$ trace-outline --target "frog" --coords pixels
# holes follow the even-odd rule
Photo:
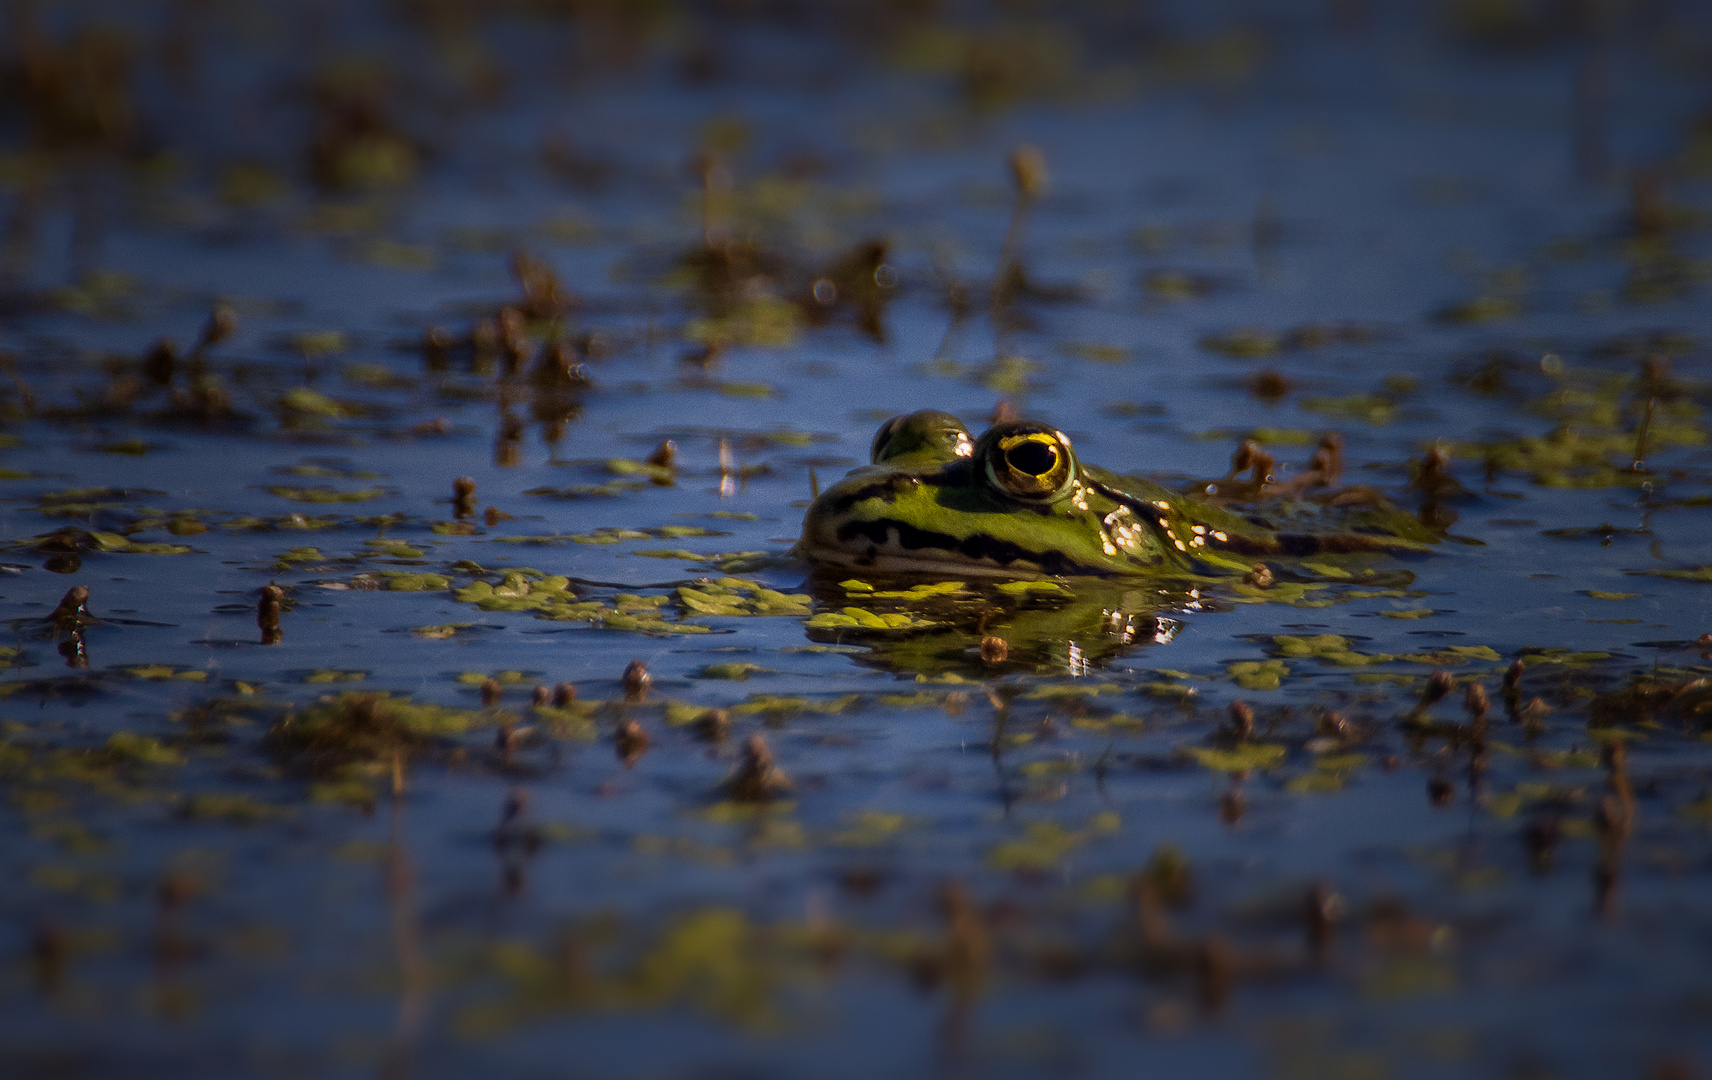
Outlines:
[[[1362,498],[1335,513],[1322,504],[1297,504],[1270,518],[1260,510],[1199,499],[1143,477],[1117,473],[1079,460],[1068,436],[1050,424],[1024,419],[995,423],[976,439],[959,418],[935,409],[893,417],[881,426],[870,449],[870,461],[818,494],[806,512],[795,554],[819,566],[887,573],[931,573],[977,578],[1128,577],[1168,572],[1222,575],[1256,573],[1255,559],[1376,552],[1400,553],[1425,551],[1438,539],[1411,516]],[[1307,513],[1318,515],[1304,532],[1276,527],[1276,516],[1298,521]]]

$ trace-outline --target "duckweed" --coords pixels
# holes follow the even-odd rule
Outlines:
[[[746,681],[751,675],[771,673],[771,670],[756,664],[739,662],[706,665],[698,672],[701,678]]]
[[[1278,634],[1270,639],[1273,655],[1286,658],[1312,658],[1332,666],[1357,667],[1390,662],[1397,658],[1389,654],[1366,654],[1354,651],[1348,638],[1335,635],[1318,635],[1303,637]]]
[[[716,580],[678,587],[674,595],[687,616],[786,616],[809,615],[813,598],[803,594],[786,594],[765,587],[751,580],[733,577],[724,577]]]
[[[372,501],[385,497],[388,493],[384,488],[367,488],[350,491],[340,491],[327,486],[311,487],[297,487],[285,485],[273,485],[262,488],[269,494],[295,502],[315,504],[360,503]]]
[[[877,613],[858,607],[845,607],[838,612],[823,612],[808,619],[805,625],[808,629],[825,630],[841,630],[867,632],[886,632],[918,630],[940,625],[937,621],[918,617],[905,613]]]
[[[1280,660],[1240,661],[1227,665],[1226,671],[1231,680],[1243,689],[1259,691],[1276,690],[1289,675],[1289,667]]]
[[[1694,594],[1707,569],[1707,193],[1691,180],[1712,154],[1691,61],[1708,16],[1690,3],[1583,42],[1550,2],[1402,5],[1357,34],[1413,66],[1360,72],[1314,20],[1156,6],[888,3],[861,27],[807,5],[653,3],[338,4],[304,36],[284,5],[147,5],[98,27],[90,5],[49,5],[7,45],[0,415],[9,637],[0,648],[0,758],[9,958],[0,1031],[13,1071],[281,1072],[683,1072],[1064,1073],[1162,1052],[1182,1074],[1215,1074],[1241,1059],[1286,1076],[1620,1070],[1680,1074],[1698,1037],[1686,973],[1703,937],[1712,638]],[[1278,533],[1344,542],[1228,543],[1181,575],[1015,581],[809,566],[788,552],[808,497],[863,461],[878,422],[922,406],[1050,422],[1100,463]],[[1519,88],[1570,85],[1594,45],[1624,78],[1547,124]],[[1372,89],[1355,115],[1321,93],[1306,124],[1293,87],[1352,83]],[[1150,140],[1140,157],[1089,152],[1129,125]],[[1250,438],[1270,456],[1227,477],[1226,453]],[[1303,322],[1303,302],[1348,305],[1347,320]],[[994,148],[1029,129],[1050,143],[1003,159]],[[1361,281],[1305,294],[1325,267]],[[294,1037],[331,1016],[330,1040]]]
[[[1201,766],[1212,771],[1231,773],[1239,773],[1277,768],[1284,763],[1288,754],[1287,748],[1279,744],[1247,743],[1235,748],[1185,747],[1181,752]]]

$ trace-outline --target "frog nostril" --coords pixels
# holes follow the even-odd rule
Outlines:
[[[1042,476],[1052,471],[1058,462],[1058,454],[1055,448],[1040,442],[1029,441],[1012,448],[1006,454],[1006,459],[1009,465],[1018,471],[1034,476]]]

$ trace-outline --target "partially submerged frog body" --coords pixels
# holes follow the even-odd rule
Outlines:
[[[1254,557],[1421,550],[1433,538],[1404,515],[1369,515],[1350,531],[1279,531],[1260,515],[1244,515],[1184,496],[1147,479],[1116,474],[1078,461],[1067,437],[1049,425],[1025,421],[999,423],[973,442],[962,423],[943,412],[925,411],[888,420],[876,437],[869,464],[817,496],[806,515],[796,553],[820,563],[875,571],[928,572],[990,577],[1111,576],[1176,570],[1204,573],[1246,573]]]

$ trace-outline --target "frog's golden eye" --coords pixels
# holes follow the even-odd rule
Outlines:
[[[1060,432],[1045,425],[1033,423],[1010,423],[997,426],[987,432],[977,447],[976,456],[983,462],[988,481],[1002,492],[1014,497],[1043,501],[1056,498],[1068,490],[1075,478],[1075,462],[1068,439]]]

